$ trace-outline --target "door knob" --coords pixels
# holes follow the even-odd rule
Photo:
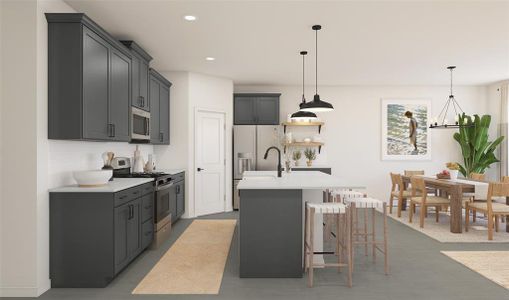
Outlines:
[[[198,173],[199,172],[205,169],[200,168],[197,168]]]

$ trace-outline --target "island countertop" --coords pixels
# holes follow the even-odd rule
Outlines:
[[[350,188],[345,186],[340,178],[317,171],[303,171],[288,173],[283,172],[282,177],[278,179],[276,171],[247,171],[243,173],[243,178],[239,183],[237,187],[239,190],[262,189],[296,189],[309,190],[333,188]]]

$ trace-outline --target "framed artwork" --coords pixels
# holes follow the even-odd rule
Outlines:
[[[431,160],[431,142],[429,125],[431,118],[431,101],[426,99],[382,99],[382,139],[381,137],[382,160]]]

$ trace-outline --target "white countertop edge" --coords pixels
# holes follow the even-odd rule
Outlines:
[[[173,175],[180,173],[185,172],[188,170],[184,168],[169,169],[161,168],[162,169],[157,169],[153,171],[156,172],[163,172],[168,174]]]
[[[140,185],[154,181],[154,178],[114,178],[114,180],[107,183],[106,185],[97,187],[79,187],[77,184],[73,185],[54,188],[49,190],[50,193],[69,193],[84,192],[107,193],[113,193],[117,192]]]

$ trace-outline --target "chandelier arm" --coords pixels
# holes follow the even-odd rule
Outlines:
[[[451,100],[449,98],[448,100],[445,107],[445,112],[442,120],[442,124],[445,125],[445,120],[447,116],[447,114]]]
[[[457,101],[453,98],[454,101],[458,107],[461,113],[465,112],[463,110]]]
[[[437,123],[438,121],[444,112],[445,109],[447,105],[447,103],[446,103],[437,117]]]
[[[455,100],[453,99],[452,101],[453,107],[455,114],[455,118],[457,117],[459,118],[458,114],[459,115],[456,106],[457,108],[457,104]],[[456,118],[455,121],[456,123]]]

